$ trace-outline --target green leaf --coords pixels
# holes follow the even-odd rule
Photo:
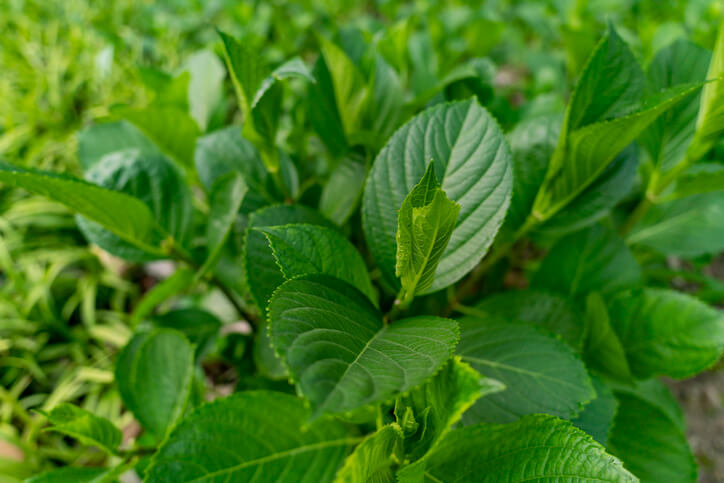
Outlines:
[[[139,302],[134,308],[129,321],[130,327],[135,327],[160,304],[169,298],[191,287],[195,280],[195,271],[187,268],[177,268],[173,274],[164,280],[158,283],[145,293]]]
[[[253,213],[250,218],[245,238],[242,259],[250,292],[258,308],[263,312],[274,290],[283,283],[285,279],[274,256],[267,237],[259,228],[292,224],[313,224],[332,228],[332,224],[316,211],[300,205],[277,205],[268,207]]]
[[[189,113],[203,132],[206,130],[212,115],[222,97],[225,72],[224,66],[216,54],[207,50],[200,50],[189,56],[185,63],[185,68],[190,74],[188,89]]]
[[[157,145],[161,150],[175,161],[183,168],[187,170],[193,170],[193,161],[196,139],[201,133],[195,122],[188,113],[172,106],[151,106],[140,109],[120,106],[112,109],[113,113],[132,123]]]
[[[342,226],[356,210],[362,191],[366,174],[366,168],[364,164],[345,157],[332,172],[329,179],[323,188],[319,203],[319,211],[336,224]]]
[[[672,88],[657,94],[644,102],[640,110],[623,117],[587,125],[567,134],[564,141],[560,141],[554,157],[549,166],[545,181],[539,192],[533,207],[533,215],[539,220],[547,220],[563,208],[595,181],[615,157],[660,115],[697,91],[702,84],[689,84]]]
[[[95,467],[71,467],[69,466],[48,471],[28,479],[23,483],[107,483],[116,481],[121,472],[128,468],[122,465],[111,469]]]
[[[610,387],[603,382],[600,378],[593,376],[591,378],[596,394],[596,398],[586,405],[583,411],[572,421],[574,425],[589,434],[598,442],[603,445],[606,445],[613,425],[615,415],[618,407],[618,403]]]
[[[487,297],[476,305],[474,310],[482,316],[491,315],[509,322],[522,322],[538,325],[558,335],[572,347],[578,351],[582,347],[584,331],[581,314],[564,298],[556,294],[538,290],[522,290],[497,293]]]
[[[641,269],[629,250],[613,229],[602,225],[595,225],[589,228],[574,233],[559,240],[550,250],[532,279],[532,286],[558,292],[568,297],[585,296],[588,292],[597,291],[606,295],[625,289],[635,287],[642,283]]]
[[[459,421],[463,413],[475,403],[479,398],[505,389],[504,385],[493,379],[483,377],[458,357],[454,357],[431,379],[421,386],[397,398],[394,411],[398,423],[404,428],[406,419],[411,415],[416,419],[417,430],[405,436],[405,451],[412,461],[419,459],[429,450]]]
[[[697,163],[677,177],[674,191],[665,198],[668,200],[682,198],[699,194],[718,191],[724,191],[724,165],[714,162],[708,163]]]
[[[616,396],[619,402],[619,406],[608,445],[611,452],[619,457],[627,468],[639,477],[642,483],[658,483],[666,481],[687,482],[697,482],[697,467],[683,431],[663,410],[632,393],[617,392]]]
[[[409,318],[387,325],[383,324],[381,314],[361,292],[343,281],[325,275],[314,275],[287,281],[274,294],[269,304],[269,328],[272,344],[286,365],[298,388],[310,401],[316,418],[323,412],[342,413],[373,403],[379,402],[416,387],[437,371],[451,355],[458,338],[457,324],[451,320],[428,316]]]
[[[159,315],[154,315],[151,321],[154,327],[170,329],[183,333],[189,340],[194,345],[201,349],[205,341],[217,333],[222,326],[222,322],[215,316],[209,312],[195,307],[187,307],[171,310]]]
[[[431,160],[422,178],[406,196],[401,206],[398,217],[396,269],[395,273],[399,277],[406,296],[411,297],[429,290],[433,283],[436,268],[452,234],[461,206],[448,199],[435,177],[434,170],[434,162]]]
[[[0,162],[0,181],[11,186],[19,187],[62,203],[72,210],[99,224],[122,239],[158,256],[164,255],[157,244],[160,240],[155,226],[153,212],[140,200],[127,194],[114,191],[72,177],[50,172],[22,168]]]
[[[322,36],[318,36],[320,51],[326,65],[331,78],[337,109],[344,131],[347,137],[356,133],[362,128],[361,123],[367,107],[369,92],[362,74],[357,67],[341,48]]]
[[[335,479],[335,483],[366,483],[370,482],[381,483],[396,483],[393,467],[402,462],[403,456],[403,433],[400,427],[395,422],[383,427],[369,436],[355,448],[354,452],[348,456],[343,466],[338,473]]]
[[[335,231],[325,227],[305,224],[292,224],[288,225],[257,228],[266,235],[275,258],[284,277],[288,280],[302,275],[319,274],[326,274],[344,281],[357,288],[372,301],[376,301],[376,294],[371,282],[365,263],[358,251],[348,240]]]
[[[287,379],[288,377],[287,371],[285,366],[272,347],[269,336],[268,325],[265,321],[259,327],[255,334],[253,349],[253,358],[258,371],[266,377],[274,380]]]
[[[147,137],[132,124],[126,121],[119,121],[107,123],[94,124],[78,132],[78,157],[84,171],[88,170],[106,155],[118,151],[133,149],[153,154],[160,154],[159,148]]]
[[[225,244],[231,232],[248,189],[240,174],[231,172],[215,181],[210,194],[210,206],[206,231],[206,241],[208,252],[207,258],[203,265],[198,271],[197,278],[199,278],[213,269],[218,262]]]
[[[566,117],[566,132],[572,132],[578,129],[592,124],[625,116],[633,112],[639,104],[644,87],[644,75],[633,54],[626,44],[619,36],[611,24],[609,29],[591,54],[572,94]]]
[[[627,383],[632,382],[632,374],[626,357],[626,353],[619,338],[612,328],[606,304],[600,294],[593,292],[586,298],[586,339],[584,351],[584,360],[589,368],[593,369],[610,378]]]
[[[387,63],[382,55],[378,54],[375,57],[373,85],[373,101],[371,107],[374,111],[372,125],[374,132],[378,133],[381,139],[385,139],[398,127],[401,116],[404,96],[404,90],[399,76],[395,70]]]
[[[721,221],[724,217],[724,192],[712,192],[690,196],[680,199],[655,205],[648,211],[627,237],[627,243],[643,245],[668,255],[676,255],[684,257],[693,257],[704,254],[718,253],[724,250],[724,225]]]
[[[620,461],[605,452],[604,448],[584,432],[576,428],[569,422],[547,415],[530,415],[512,424],[496,425],[485,424],[458,429],[448,434],[428,457],[400,471],[397,478],[400,483],[447,481],[512,482],[541,481],[608,482],[612,483],[637,482],[636,478],[623,467]]]
[[[159,246],[171,236],[175,244],[184,245],[189,235],[192,215],[192,204],[190,191],[180,171],[164,157],[129,151],[121,151],[105,157],[86,172],[86,180],[106,188],[122,192],[139,200],[152,212],[157,233],[152,245]],[[131,261],[145,261],[167,257],[157,249],[149,251],[146,247],[138,248],[136,243],[129,243],[112,231],[103,229],[101,225],[84,218],[78,218],[77,223],[88,240],[112,254]],[[118,208],[130,211],[131,205]]]
[[[623,292],[609,302],[610,321],[624,348],[632,372],[637,378],[644,379],[656,375],[667,375],[674,378],[686,378],[706,369],[718,361],[724,351],[724,313],[688,295],[671,290],[647,288],[642,290]]]
[[[692,147],[693,159],[697,159],[715,144],[724,132],[724,21],[720,25],[716,42],[706,78],[715,81],[706,84],[702,92],[698,118],[696,126],[696,134]]]
[[[97,446],[112,454],[116,452],[122,440],[122,433],[111,422],[104,418],[96,416],[89,411],[67,403],[61,403],[46,415],[52,426],[47,430],[62,433],[77,439],[85,445]]]
[[[200,407],[180,422],[154,456],[146,473],[145,482],[213,481],[217,479],[233,481],[250,481],[261,475],[263,481],[286,482],[330,482],[347,453],[361,439],[352,436],[346,426],[334,420],[321,420],[308,424],[309,412],[300,399],[283,393],[260,391],[247,391],[217,400]]]
[[[349,145],[340,114],[337,108],[332,76],[323,56],[319,56],[314,67],[313,74],[317,82],[309,87],[307,95],[307,109],[312,126],[333,157],[339,157],[347,153]]]
[[[211,190],[215,182],[221,177],[231,172],[236,172],[241,174],[245,183],[249,188],[242,204],[242,211],[247,214],[270,204],[278,202],[283,199],[267,171],[259,153],[250,142],[244,139],[238,126],[230,126],[199,138],[197,142],[195,154],[195,165],[200,179],[207,192]]]
[[[483,375],[496,379],[505,385],[506,390],[478,400],[474,406],[464,414],[463,421],[466,425],[481,422],[512,422],[525,415],[535,413],[545,413],[567,418],[575,417],[586,403],[592,399],[595,395],[590,379],[583,364],[568,345],[538,328],[522,324],[503,322],[493,318],[481,319],[467,317],[460,320],[461,340],[457,350],[462,359]]]
[[[395,239],[398,227],[398,211],[406,195],[422,177],[430,160],[435,159],[435,173],[446,195],[461,206],[455,229],[437,267],[431,292],[446,287],[460,279],[480,261],[491,244],[502,222],[509,203],[512,184],[511,155],[505,139],[493,118],[474,100],[438,105],[424,111],[399,129],[379,154],[369,174],[364,193],[362,215],[366,240],[387,285],[396,290],[401,286],[395,275],[396,247]]]
[[[699,109],[700,95],[696,92],[662,115],[642,133],[640,140],[658,170],[663,173],[667,172],[684,159],[686,152],[693,138],[696,127],[696,119]],[[648,91],[654,92],[688,83],[704,81],[711,56],[709,51],[689,41],[679,40],[658,51],[648,68],[647,77]]]
[[[133,337],[119,355],[115,373],[117,385],[125,406],[132,411],[142,426],[152,433],[158,440],[162,440],[185,410],[192,383],[194,350],[192,346],[182,334],[172,330],[162,329],[149,332],[139,333]]]

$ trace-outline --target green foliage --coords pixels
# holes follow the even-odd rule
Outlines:
[[[128,470],[146,482],[218,481],[392,482],[479,481],[695,481],[697,471],[680,408],[657,377],[687,378],[712,367],[724,353],[723,286],[710,263],[724,247],[721,100],[724,39],[719,19],[692,8],[637,2],[635,16],[606,2],[453,4],[449,2],[377,3],[261,2],[119,2],[91,7],[83,0],[48,6],[29,0],[0,6],[0,23],[10,40],[0,39],[0,147],[0,244],[0,439],[16,461],[0,460],[2,481],[113,481]]]

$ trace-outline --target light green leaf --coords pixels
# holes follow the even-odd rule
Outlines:
[[[587,125],[567,134],[564,141],[560,141],[548,171],[545,181],[539,192],[533,207],[533,216],[540,220],[546,220],[562,209],[596,180],[615,157],[660,115],[697,91],[702,84],[688,85],[675,87],[657,94],[643,103],[643,108],[626,116]]]
[[[724,248],[724,191],[694,195],[655,205],[648,211],[626,238],[627,243],[646,246],[665,254],[686,257],[693,257],[705,254],[721,252]]]
[[[70,209],[99,224],[122,239],[158,256],[164,256],[158,245],[160,239],[151,210],[140,200],[127,194],[114,191],[72,177],[50,172],[22,168],[0,162],[0,182],[45,196],[66,205]]]
[[[332,81],[334,98],[344,131],[348,137],[360,130],[362,121],[368,101],[369,92],[362,74],[357,67],[341,48],[322,36],[318,36],[320,49]]]
[[[190,191],[180,171],[164,157],[130,151],[120,151],[105,157],[86,172],[86,179],[105,188],[120,191],[137,199],[149,209],[155,221],[155,229],[158,233],[154,241],[154,246],[159,246],[171,236],[175,244],[184,245],[189,235],[192,215],[192,204]],[[131,261],[147,261],[168,256],[157,249],[150,251],[145,247],[137,248],[138,243],[127,242],[112,231],[106,230],[100,225],[84,218],[79,217],[76,222],[88,240],[112,254]],[[121,209],[129,210],[131,205],[127,206]]]
[[[369,277],[365,263],[358,251],[348,240],[335,231],[325,227],[306,224],[292,224],[288,225],[257,228],[266,235],[275,258],[286,280],[303,275],[318,274],[326,274],[344,281],[357,288],[372,301],[376,301],[376,294]]]
[[[718,191],[724,191],[724,165],[714,162],[708,163],[697,163],[677,177],[674,191],[665,198],[668,200],[682,198],[699,194]]]
[[[259,231],[259,228],[292,224],[313,224],[332,228],[332,225],[317,212],[301,205],[278,205],[268,207],[253,213],[250,218],[244,242],[244,247],[242,258],[247,283],[251,294],[257,307],[263,312],[274,290],[283,283],[285,279],[274,256],[268,240],[263,232]]]
[[[724,350],[724,313],[688,295],[671,290],[647,288],[642,290],[624,292],[613,298],[609,304],[610,321],[624,348],[632,373],[642,379],[657,375],[667,375],[674,378],[686,378],[706,369],[719,360]]]
[[[398,473],[398,482],[403,483],[450,481],[474,481],[483,483],[541,481],[603,482],[618,483],[639,481],[616,458],[606,453],[604,448],[584,432],[576,428],[569,422],[547,415],[530,415],[512,424],[496,425],[484,424],[457,429],[446,436],[429,456],[405,468]]]
[[[338,473],[335,479],[335,483],[396,483],[393,467],[401,463],[403,458],[403,433],[400,427],[395,422],[383,427],[369,436],[355,448],[354,452],[348,456],[343,466]]]
[[[185,63],[185,68],[190,74],[188,89],[188,100],[190,114],[202,131],[206,130],[214,110],[221,100],[223,91],[223,82],[225,75],[224,65],[213,52],[206,50],[200,50],[189,56]]]
[[[159,148],[147,137],[132,124],[126,121],[112,122],[92,125],[78,132],[78,157],[84,171],[88,170],[106,155],[116,151],[135,149],[153,154],[161,154]]]
[[[593,376],[591,378],[596,394],[596,398],[586,405],[583,411],[572,421],[574,425],[589,434],[598,442],[603,445],[606,445],[613,425],[615,415],[618,407],[618,403],[610,387],[603,382],[600,378]]]
[[[429,450],[459,421],[463,413],[475,403],[479,398],[505,389],[504,385],[496,380],[484,377],[458,358],[454,357],[431,379],[421,386],[397,398],[394,411],[397,421],[403,428],[407,428],[411,416],[418,427],[405,436],[405,451],[412,462],[419,459]]]
[[[573,348],[577,351],[582,347],[584,331],[582,317],[575,307],[560,295],[538,290],[517,290],[493,294],[487,297],[476,305],[474,310],[482,316],[491,315],[509,322],[522,322],[538,325],[558,335]]]
[[[638,476],[642,483],[658,483],[668,481],[686,483],[693,483],[697,481],[697,466],[683,431],[664,411],[633,393],[616,392],[616,396],[619,402],[619,406],[608,445],[612,453],[620,458],[628,469]]]
[[[226,63],[236,91],[239,104],[246,122],[251,121],[251,113],[254,106],[258,102],[256,95],[270,71],[259,54],[249,42],[241,42],[225,32],[217,31],[223,44]],[[271,86],[267,86],[266,90]]]
[[[597,371],[610,378],[627,383],[632,382],[632,375],[623,346],[617,335],[612,328],[607,308],[603,299],[600,294],[594,292],[589,294],[586,300],[586,339],[584,351],[584,359],[588,367]]]
[[[374,111],[373,116],[373,126],[374,132],[378,133],[381,139],[385,139],[398,127],[401,116],[404,97],[404,90],[399,76],[395,70],[387,63],[382,55],[376,54],[375,59],[373,86],[373,102],[371,107]]]
[[[119,355],[115,373],[117,385],[125,406],[132,411],[142,426],[152,433],[158,440],[162,440],[185,410],[192,383],[194,353],[193,348],[186,338],[178,332],[166,329],[159,329],[151,332],[139,333],[133,337]]]
[[[110,483],[116,481],[119,475],[124,471],[129,468],[125,465],[121,465],[110,469],[106,468],[92,467],[73,467],[69,466],[56,469],[45,472],[28,479],[23,483]]]
[[[322,420],[309,424],[309,412],[300,399],[283,393],[260,391],[247,391],[217,400],[200,407],[180,422],[152,459],[144,481],[158,483],[188,481],[214,481],[218,479],[233,481],[250,481],[262,475],[262,481],[315,483],[331,481],[347,453],[361,438],[352,436],[345,424],[332,420]]]
[[[221,177],[215,182],[210,194],[208,221],[206,229],[206,241],[208,252],[207,258],[202,267],[198,270],[197,279],[212,270],[218,262],[225,244],[236,220],[244,198],[248,189],[240,174],[231,172]]]
[[[663,114],[642,133],[640,141],[648,153],[656,168],[663,173],[667,172],[684,159],[686,152],[693,138],[696,127],[696,118],[699,110],[700,96],[698,92],[693,94]],[[648,69],[647,76],[648,91],[654,92],[688,83],[704,81],[711,56],[709,51],[691,42],[682,39],[673,43],[657,52]]]
[[[482,374],[497,380],[505,385],[506,390],[478,400],[474,406],[463,415],[463,422],[467,425],[482,422],[512,422],[525,415],[535,413],[545,413],[567,418],[574,418],[595,395],[590,379],[583,364],[568,345],[538,328],[522,324],[503,322],[492,317],[484,319],[467,317],[460,320],[461,338],[457,351],[464,361]]]
[[[383,324],[381,314],[361,292],[343,281],[325,275],[314,275],[287,281],[274,294],[269,304],[269,330],[272,344],[286,365],[298,388],[310,401],[316,417],[325,412],[342,413],[384,400],[413,388],[435,373],[451,355],[458,338],[457,324],[451,320],[428,316],[405,319],[390,325]]]
[[[452,234],[461,206],[449,200],[439,185],[434,173],[434,162],[430,161],[423,177],[406,196],[401,206],[398,216],[398,228],[396,237],[397,247],[396,266],[395,273],[400,278],[402,287],[407,298],[428,291],[433,284],[436,268]]]
[[[629,250],[613,229],[602,225],[594,225],[587,229],[576,232],[561,239],[554,245],[543,260],[531,283],[534,287],[548,289],[569,297],[584,296],[591,291],[598,291],[605,295],[640,285],[642,281],[641,269]]]
[[[48,430],[62,433],[77,439],[85,445],[97,446],[112,454],[116,452],[122,440],[122,432],[105,418],[99,417],[86,410],[68,403],[64,403],[57,406],[46,415],[52,426]]]
[[[364,193],[362,213],[364,229],[367,242],[387,285],[396,290],[401,286],[395,276],[396,246],[395,239],[398,227],[398,211],[405,197],[422,177],[430,160],[435,159],[435,173],[446,195],[461,206],[455,229],[438,265],[430,292],[438,290],[458,281],[480,261],[491,244],[502,222],[509,203],[512,184],[511,155],[506,142],[494,119],[474,100],[438,105],[422,112],[398,130],[379,154],[369,174]]]
[[[259,103],[264,95],[272,86],[275,82],[289,78],[301,78],[313,83],[317,82],[300,57],[295,57],[285,62],[272,71],[267,77],[265,77],[259,85],[253,97],[250,108],[254,109]]]
[[[195,122],[188,113],[172,106],[151,106],[140,109],[120,106],[112,109],[113,113],[132,123],[150,139],[166,154],[179,163],[180,167],[189,170],[193,170],[193,161],[196,139],[201,133]]]
[[[706,78],[715,82],[706,83],[702,92],[699,113],[697,120],[695,137],[692,145],[693,159],[697,159],[709,149],[719,140],[724,130],[724,22],[721,22],[716,42]]]
[[[357,207],[362,191],[366,174],[366,168],[364,164],[345,157],[332,172],[322,191],[319,203],[319,211],[336,224],[342,226],[354,212]]]

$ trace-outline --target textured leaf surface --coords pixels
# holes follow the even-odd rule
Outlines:
[[[332,227],[330,223],[316,211],[300,205],[274,205],[255,212],[251,215],[244,243],[244,248],[242,257],[245,269],[247,284],[257,306],[263,311],[266,307],[267,303],[273,292],[285,279],[274,256],[268,240],[263,232],[257,229],[272,226],[278,226],[290,224],[311,224]]]
[[[398,215],[396,267],[395,271],[406,294],[410,296],[427,291],[433,284],[436,268],[452,234],[461,207],[449,200],[440,188],[434,173],[434,162],[430,161],[423,177],[404,199]]]
[[[618,403],[611,389],[599,377],[593,376],[591,378],[596,394],[596,398],[586,405],[581,413],[572,421],[574,425],[583,430],[594,438],[596,441],[605,446],[607,443],[613,424],[618,405]]]
[[[392,483],[396,482],[395,474],[393,470],[394,466],[402,462],[403,456],[403,433],[399,425],[393,423],[383,427],[368,437],[356,447],[354,451],[346,460],[335,479],[335,483]]]
[[[620,483],[637,481],[636,477],[624,469],[620,461],[610,455],[588,435],[568,422],[546,415],[530,415],[512,424],[498,425],[479,425],[458,429],[448,434],[429,457],[402,470],[399,474],[400,483],[451,481],[508,482],[543,481],[600,482]]]
[[[468,317],[460,320],[461,340],[457,350],[462,359],[482,374],[502,382],[507,390],[480,399],[463,416],[463,423],[493,422],[497,423],[512,422],[525,415],[535,413],[545,413],[567,418],[575,417],[586,402],[590,401],[595,395],[590,379],[583,364],[568,345],[532,326],[496,321],[491,318],[482,320]]]
[[[375,301],[376,295],[369,277],[365,263],[358,251],[349,241],[337,232],[326,227],[304,224],[291,224],[287,225],[259,228],[267,237],[275,258],[285,278],[290,279],[303,275],[316,274],[326,274],[344,281],[357,288],[371,300]]]
[[[666,481],[687,482],[693,483],[697,481],[697,469],[695,461],[682,429],[661,409],[634,394],[618,392],[616,396],[619,402],[619,406],[608,446],[612,453],[620,458],[628,469],[638,477],[642,483],[658,483]]]
[[[557,334],[574,349],[579,349],[583,343],[584,327],[582,316],[575,307],[560,295],[543,291],[529,290],[502,292],[487,297],[475,306],[475,310],[482,315],[490,315],[499,317],[507,322],[524,322],[541,326],[548,330]]]
[[[690,257],[711,253],[717,253],[724,250],[724,225],[721,221],[724,217],[724,191],[696,195],[656,205],[651,208],[631,232],[627,238],[627,243],[647,246],[668,255],[675,255]]]
[[[122,192],[143,202],[151,212],[158,232],[155,244],[158,247],[164,238],[171,236],[176,243],[183,245],[189,233],[192,214],[191,194],[180,171],[164,157],[145,153],[125,151],[115,153],[105,157],[84,174],[87,180],[106,188]],[[159,258],[158,250],[149,252],[125,241],[113,232],[103,229],[100,225],[83,218],[77,218],[78,225],[88,240],[112,254],[131,261],[145,261]],[[129,210],[132,206],[127,205],[124,209]]]
[[[150,482],[211,481],[261,481],[319,483],[331,481],[349,449],[361,439],[352,436],[344,425],[335,421],[323,420],[308,425],[309,412],[300,399],[286,394],[260,391],[250,391],[236,394],[204,405],[182,420],[172,432],[152,460],[144,481]]]
[[[378,155],[369,175],[364,194],[362,215],[366,240],[387,284],[398,290],[400,286],[394,274],[396,255],[395,237],[398,225],[398,211],[406,195],[422,177],[430,160],[435,160],[435,173],[446,195],[461,206],[456,226],[437,268],[431,291],[438,290],[459,280],[482,259],[501,225],[510,200],[512,181],[511,154],[501,131],[491,116],[473,100],[444,104],[427,109],[400,128]]]
[[[697,120],[697,131],[694,143],[695,157],[699,154],[703,154],[713,143],[717,142],[724,131],[724,81],[721,77],[724,77],[724,21],[720,26],[714,50],[706,78],[717,81],[706,84],[702,92],[700,108]]]
[[[137,128],[127,121],[112,122],[92,125],[78,132],[78,157],[83,169],[87,170],[106,155],[116,151],[131,149],[136,149],[154,154],[160,154],[159,148]]]
[[[155,245],[159,240],[154,227],[154,215],[142,201],[127,194],[117,192],[71,177],[50,172],[26,169],[0,162],[0,182],[45,196],[66,205],[72,210],[94,221],[128,242],[133,243],[159,255],[161,251]]]
[[[289,369],[290,375],[301,392],[310,400],[316,417],[323,412],[341,413],[384,400],[413,388],[435,373],[451,355],[458,338],[457,323],[451,320],[428,316],[405,319],[389,325],[383,325],[381,314],[361,292],[341,280],[322,275],[314,275],[286,281],[275,293],[269,304],[269,328],[272,344]]]
[[[162,329],[146,333],[140,333],[133,337],[119,355],[115,375],[119,391],[126,407],[132,411],[142,426],[151,432],[159,439],[163,439],[167,432],[183,413],[191,387],[193,372],[193,347],[183,335],[175,331]]]
[[[720,358],[724,349],[724,313],[705,304],[692,296],[670,290],[648,288],[643,290],[629,291],[618,295],[609,303],[609,309],[611,324],[618,335],[625,350],[630,367],[634,375],[642,379],[657,375],[666,375],[676,378],[689,377],[709,367]]]
[[[641,269],[629,250],[613,229],[599,225],[595,225],[560,239],[549,251],[532,280],[532,286],[554,291],[569,297],[584,295],[592,291],[608,294],[640,285],[642,281]]]
[[[115,453],[122,440],[122,432],[106,419],[96,416],[88,411],[68,403],[64,403],[57,406],[47,414],[48,419],[51,424],[50,430],[65,434],[77,439],[87,445],[99,446],[110,453]]]
[[[404,426],[406,419],[413,417],[418,429],[405,436],[405,451],[413,461],[421,457],[460,420],[463,413],[481,397],[504,390],[504,385],[493,379],[484,377],[457,357],[449,361],[433,378],[421,386],[398,398],[395,407],[395,413],[398,423]]]

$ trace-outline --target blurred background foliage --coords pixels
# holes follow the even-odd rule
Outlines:
[[[352,2],[345,0],[267,1],[197,0],[2,0],[0,10],[0,158],[16,164],[79,174],[77,131],[112,114],[111,109],[116,104],[143,106],[156,96],[156,79],[198,69],[199,51],[220,53],[216,28],[226,31],[257,47],[271,64],[299,54],[311,66],[317,54],[317,35],[333,38],[349,51],[360,37],[374,42],[418,95],[469,58],[484,58],[484,88],[472,87],[507,130],[533,111],[561,111],[576,75],[609,21],[613,23],[645,66],[657,50],[682,37],[711,49],[724,8],[724,0],[563,0],[411,1],[387,0]],[[113,358],[130,335],[127,315],[139,298],[169,268],[161,266],[128,267],[87,245],[69,211],[56,203],[18,191],[0,187],[0,482],[18,481],[54,463],[91,464],[104,455],[75,446],[58,434],[42,432],[43,421],[36,413],[68,400],[106,417],[132,433],[132,418],[123,409],[113,384]],[[206,114],[206,132],[227,124],[239,114],[228,80]],[[722,303],[724,283],[699,273],[711,269],[709,260],[702,260],[680,284],[696,283],[708,301]],[[214,349],[223,357],[231,348],[226,337]],[[213,306],[220,318],[218,306],[198,296],[193,302]],[[292,105],[284,116],[304,115]],[[296,133],[287,133],[287,142],[294,143]],[[282,118],[281,125],[297,125]]]

